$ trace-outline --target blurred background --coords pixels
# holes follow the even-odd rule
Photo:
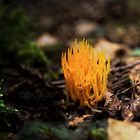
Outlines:
[[[115,58],[115,59],[121,56],[126,54],[133,49],[138,49],[140,46],[140,5],[139,0],[124,0],[126,1],[118,0],[61,0],[63,1],[55,0],[13,0],[1,0],[0,9],[0,26],[1,30],[0,35],[0,49],[2,60],[13,59],[12,62],[35,68],[40,69],[40,71],[47,71],[47,73],[49,68],[53,77],[57,78],[57,74],[52,72],[53,71],[59,72],[60,66],[61,53],[68,47],[72,44],[70,43],[76,39],[74,38],[81,39],[86,38],[93,46],[101,48],[107,46],[107,51],[111,55],[112,59]],[[44,63],[46,68],[44,70]]]
[[[105,50],[111,58],[111,70],[108,82],[109,88],[112,92],[108,93],[109,100],[113,94],[122,93],[121,98],[111,98],[110,106],[106,107],[112,109],[111,116],[118,118],[118,107],[120,112],[120,106],[122,106],[122,118],[125,120],[139,119],[139,113],[131,117],[133,112],[125,105],[125,101],[128,101],[129,105],[134,102],[134,112],[139,112],[139,105],[138,107],[140,99],[134,100],[134,95],[139,98],[140,92],[140,88],[137,88],[137,92],[133,92],[135,86],[139,84],[140,68],[138,64],[140,63],[140,0],[0,0],[0,139],[5,139],[1,136],[8,137],[14,137],[23,127],[24,122],[34,120],[53,122],[64,120],[64,127],[69,122],[65,121],[66,117],[70,121],[76,117],[88,113],[83,110],[78,111],[76,107],[66,100],[65,82],[61,68],[61,58],[62,52],[66,51],[75,39],[80,40],[84,38],[88,40],[89,43],[93,45],[93,47]],[[76,129],[75,134],[71,133],[74,139],[79,139],[79,136],[87,135],[87,130],[83,128],[79,130]],[[93,111],[90,120],[94,119],[91,123],[93,126],[96,119],[105,118],[107,112],[99,113],[99,116],[94,116]],[[40,123],[36,125],[33,125],[33,134],[31,130],[31,138],[35,140],[39,132],[36,128],[40,127]],[[71,138],[71,135],[61,135],[66,128],[61,133],[61,129],[58,126],[59,131],[57,130],[52,133],[54,135],[53,139],[56,140],[56,134],[63,137]],[[47,133],[47,140],[53,135],[48,135],[52,132]],[[115,105],[116,114],[112,113]],[[84,117],[79,119],[84,123]],[[26,133],[23,128],[23,138]],[[42,128],[49,130],[47,126]],[[87,136],[82,139],[89,139]],[[90,121],[88,117],[86,121]],[[104,134],[102,130],[100,134]],[[23,140],[22,137],[18,140]],[[27,135],[29,131],[27,128]]]

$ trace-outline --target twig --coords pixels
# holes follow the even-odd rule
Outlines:
[[[59,85],[57,86],[65,84],[65,80],[58,80],[56,81],[52,81],[51,84],[52,85],[56,86]]]
[[[126,89],[121,92],[121,93],[125,93],[129,91],[131,89],[139,85],[140,83],[140,82],[139,82],[135,84],[129,88]]]
[[[140,61],[136,61],[136,62],[126,65],[127,66],[122,66],[114,68],[111,69],[110,72],[114,72],[122,70],[129,69],[135,66],[140,64]]]
[[[91,111],[94,112],[98,113],[102,113],[102,110],[97,109],[93,108],[91,108]]]
[[[139,81],[138,83],[137,83],[130,87],[122,91],[117,93],[116,95],[125,94],[126,93],[133,88],[139,85],[140,83]]]

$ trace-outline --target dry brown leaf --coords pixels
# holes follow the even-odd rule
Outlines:
[[[114,94],[110,93],[112,92],[106,91],[104,96],[105,100],[105,107],[109,102],[113,101],[111,99],[111,96]]]
[[[107,130],[108,136],[108,140],[139,140],[140,138],[140,123],[137,123],[125,122],[112,119],[109,119],[108,122],[108,126]]]
[[[134,115],[132,110],[130,109],[129,105],[127,106],[122,108],[121,114],[122,118],[126,121],[132,121],[134,119]]]
[[[91,114],[86,114],[88,115],[84,115],[81,117],[75,117],[74,120],[73,120],[69,122],[69,126],[77,126],[78,124],[83,122],[84,120],[89,118],[90,116],[91,118]]]
[[[129,76],[130,78],[133,82],[133,85],[136,87],[134,87],[137,94],[138,95],[140,95],[140,65],[137,65],[131,69]]]
[[[48,46],[52,46],[57,44],[58,42],[58,41],[55,37],[48,34],[44,34],[40,36],[37,40],[37,42],[38,46],[42,47],[46,46],[44,47]]]
[[[140,97],[138,97],[131,103],[130,108],[135,117],[140,117]]]
[[[78,21],[76,25],[75,30],[76,34],[81,36],[85,36],[91,33],[96,31],[97,30],[97,26],[94,22],[90,22],[85,20],[80,20],[82,21]]]
[[[126,45],[117,43],[111,42],[103,38],[98,41],[97,42],[95,45],[95,48],[98,48],[100,50],[105,50],[108,56],[109,55],[111,58],[111,59],[115,59],[117,57],[121,57],[125,55],[130,53],[130,50]]]
[[[117,96],[112,96],[106,107],[109,109],[109,113],[111,116],[115,116],[118,111],[120,111],[121,107],[121,102],[118,98]]]

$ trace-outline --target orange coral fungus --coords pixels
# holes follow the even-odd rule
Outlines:
[[[87,43],[88,42],[84,40],[80,42],[75,41],[71,47],[72,48],[69,48],[67,54],[66,52],[62,54],[62,58],[61,60],[63,73],[66,80],[66,88],[68,92],[68,96],[74,101],[78,101],[80,102],[80,106],[84,106],[86,105],[90,107],[92,106],[104,97],[104,95],[107,85],[107,76],[109,72],[110,68],[110,61],[109,57],[106,63],[106,57],[105,52],[103,52],[96,50],[91,46]]]

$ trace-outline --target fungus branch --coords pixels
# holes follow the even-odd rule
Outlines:
[[[80,106],[84,106],[86,105],[90,107],[94,105],[104,97],[104,95],[107,85],[107,76],[109,72],[110,68],[110,59],[109,57],[106,63],[106,57],[105,52],[101,52],[95,49],[87,43],[88,42],[84,40],[80,42],[75,41],[72,46],[72,47],[68,49],[68,51],[62,54],[62,60],[61,58],[62,68],[66,82],[66,88],[68,93],[68,97],[70,97],[74,102],[78,101],[80,102]]]

